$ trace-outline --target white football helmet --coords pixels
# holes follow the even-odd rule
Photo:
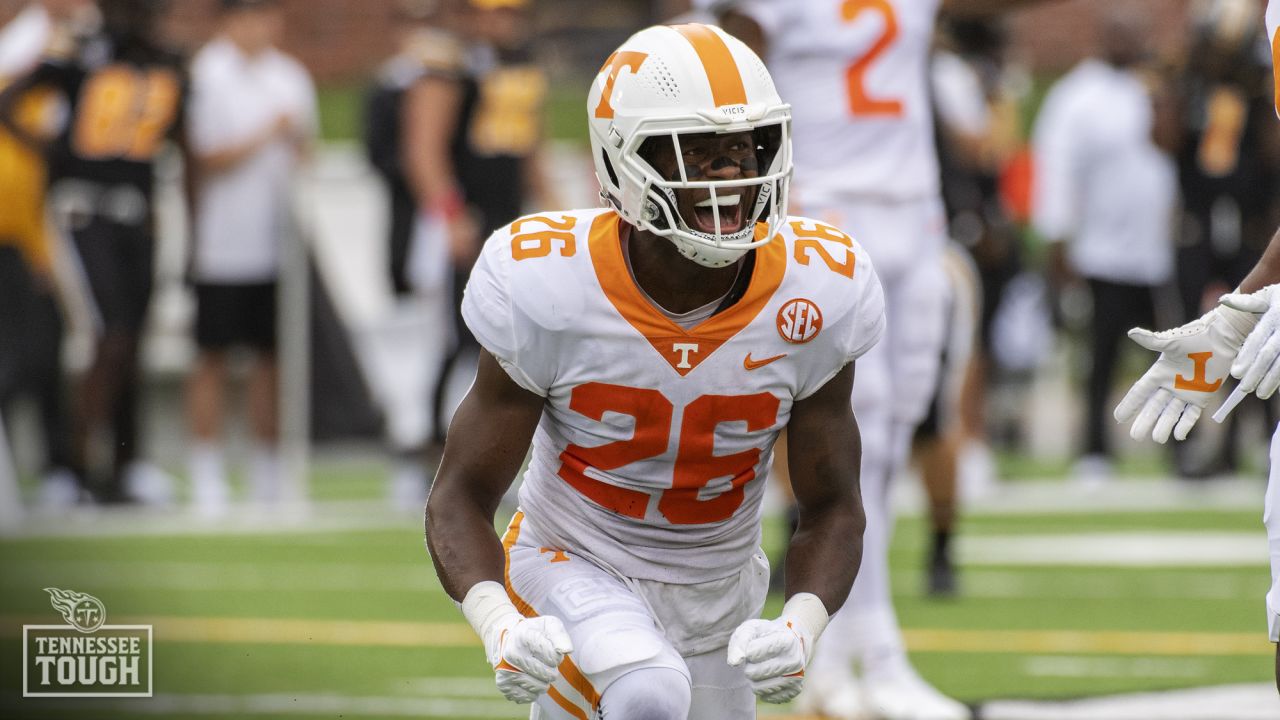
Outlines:
[[[748,251],[769,242],[785,219],[792,164],[790,137],[790,106],[783,103],[762,60],[743,43],[716,27],[698,24],[650,27],[632,36],[608,58],[594,81],[588,97],[589,134],[597,178],[602,188],[602,197],[628,223],[671,240],[685,257],[707,267],[722,267],[733,263]],[[759,177],[728,180],[690,179],[682,161],[680,135],[737,132],[752,132]],[[696,227],[679,213],[676,190],[705,189],[711,193],[708,204],[714,214],[713,231]],[[722,195],[726,189],[755,187],[755,206],[742,209],[744,222],[733,232],[721,233],[721,206],[733,203]],[[679,178],[665,178],[640,153],[649,140],[672,143]],[[751,196],[737,193],[737,202]],[[762,233],[755,226],[763,221]]]

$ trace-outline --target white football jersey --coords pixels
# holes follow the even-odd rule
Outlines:
[[[796,172],[795,198],[802,210],[806,194],[821,192],[865,195],[892,200],[916,199],[938,193],[940,185],[928,84],[929,55],[939,0],[746,0],[735,7],[761,24],[768,40],[767,64],[782,99],[792,105],[794,160]]]
[[[749,284],[737,303],[686,331],[645,299],[628,269],[619,235],[620,219],[614,211],[600,209],[524,217],[489,238],[469,280],[462,306],[463,317],[478,340],[521,386],[546,398],[546,407],[534,437],[532,457],[520,493],[520,505],[539,536],[627,577],[675,583],[705,582],[738,573],[760,542],[760,505],[777,433],[787,424],[793,403],[810,395],[879,340],[885,324],[882,289],[864,249],[843,232],[809,219],[790,217],[774,240],[755,251]]]

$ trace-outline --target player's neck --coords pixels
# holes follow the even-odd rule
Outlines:
[[[673,243],[668,240],[623,223],[620,228],[623,238],[630,238],[625,245],[634,277],[640,288],[655,302],[668,311],[677,314],[689,312],[725,296],[732,288],[739,271],[737,263],[721,268],[709,268],[698,264],[682,256]]]

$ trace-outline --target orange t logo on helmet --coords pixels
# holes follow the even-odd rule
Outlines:
[[[601,69],[601,73],[608,73],[599,103],[594,113],[596,118],[610,119],[614,117],[614,112],[610,101],[618,74],[625,67],[636,73],[649,54],[629,51],[619,51],[610,55]]]

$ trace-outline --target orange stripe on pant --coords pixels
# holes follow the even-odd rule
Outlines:
[[[685,24],[670,26],[689,41],[701,61],[708,78],[716,106],[743,104],[747,102],[746,94],[740,71],[728,46],[723,39],[707,26],[698,24]]]
[[[518,511],[513,517],[502,540],[504,552],[504,584],[510,599],[520,613],[528,617],[538,616],[538,612],[515,591],[510,577],[511,551],[518,539],[524,514]],[[565,680],[588,701],[593,709],[599,706],[600,695],[567,655],[557,669]],[[553,700],[570,712],[579,711],[564,696],[552,687],[549,691]]]
[[[587,714],[569,700],[553,686],[548,687],[548,694],[554,702],[567,712],[580,720],[589,720]]]

